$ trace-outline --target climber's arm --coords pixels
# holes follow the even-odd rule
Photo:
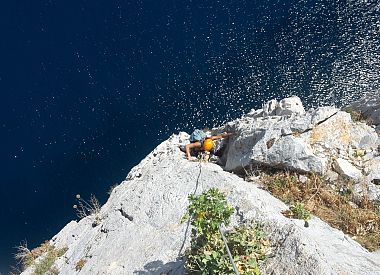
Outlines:
[[[198,142],[194,142],[186,145],[185,148],[186,154],[186,158],[189,160],[191,160],[191,157],[190,150],[194,148],[200,148],[202,146],[201,142],[197,141]]]

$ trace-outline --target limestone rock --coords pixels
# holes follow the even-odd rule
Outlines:
[[[343,159],[340,158],[336,159],[333,165],[335,170],[342,176],[356,181],[360,181],[360,178],[361,180],[363,176],[360,170],[358,169],[346,160],[344,159]]]
[[[60,274],[184,274],[184,252],[189,246],[191,228],[187,223],[179,223],[187,208],[189,194],[198,194],[215,186],[227,194],[228,201],[235,209],[232,225],[237,225],[247,220],[262,223],[269,235],[273,248],[273,255],[261,267],[263,274],[367,274],[380,275],[380,254],[370,253],[349,237],[314,216],[310,221],[308,229],[303,226],[303,221],[286,218],[280,213],[288,207],[254,183],[245,181],[231,172],[251,164],[260,164],[328,175],[332,179],[337,176],[330,170],[332,162],[340,174],[355,179],[373,179],[366,185],[361,182],[354,186],[358,193],[367,193],[371,199],[380,198],[380,187],[371,181],[379,178],[380,157],[378,153],[379,139],[374,129],[362,123],[352,122],[350,115],[333,107],[325,107],[304,111],[297,98],[268,102],[263,109],[253,110],[246,115],[214,130],[218,132],[227,131],[236,133],[222,143],[225,152],[220,160],[225,168],[212,163],[203,164],[187,161],[178,146],[187,143],[189,135],[183,132],[164,141],[136,166],[132,169],[125,180],[113,190],[109,199],[97,214],[101,223],[93,225],[94,216],[88,216],[79,221],[71,221],[50,242],[58,248],[68,247],[67,252],[54,263]],[[79,260],[87,260],[81,270],[75,270]],[[33,274],[33,267],[26,270],[23,274]]]
[[[270,115],[274,115],[278,106],[278,101],[275,99],[271,100],[270,100],[263,105],[263,115],[266,116]]]
[[[380,157],[377,157],[373,159],[366,163],[366,167],[364,169],[369,181],[373,182],[374,181],[378,182],[380,179]]]
[[[202,164],[185,160],[184,154],[177,148],[180,143],[180,136],[174,136],[162,143],[128,174],[127,179],[114,189],[108,201],[100,210],[101,223],[97,226],[92,225],[93,216],[89,216],[77,222],[71,222],[60,231],[50,242],[59,248],[68,247],[66,254],[54,263],[60,274],[184,274],[182,254],[189,245],[191,229],[187,223],[179,223],[186,210],[189,194],[198,194],[212,187],[218,188],[227,194],[228,202],[236,209],[232,224],[236,225],[246,220],[262,223],[269,235],[273,248],[273,257],[269,258],[261,268],[264,274],[380,274],[380,259],[378,255],[369,252],[347,236],[315,217],[309,221],[309,228],[304,228],[302,220],[288,219],[280,213],[287,208],[286,205],[252,183],[248,182],[212,163]],[[77,271],[76,264],[82,259],[87,260],[82,269]],[[34,268],[30,268],[22,274],[31,274]]]
[[[379,93],[380,92],[376,91],[375,92],[366,94],[360,99],[359,100],[352,103],[351,106],[355,110],[360,112],[370,120],[373,124],[378,126],[379,128],[380,122],[380,98]]]
[[[291,96],[293,97],[283,99],[279,102],[277,107],[275,111],[275,114],[279,116],[289,116],[293,114],[300,115],[304,114],[305,112],[303,105],[299,97],[295,96]]]
[[[285,98],[283,99],[278,102],[276,99],[271,100],[267,102],[263,105],[263,116],[274,116],[272,115],[281,116],[290,116],[294,114],[297,115],[301,115],[305,113],[305,111],[302,103],[299,97],[295,96],[291,96],[293,97]]]
[[[231,139],[225,158],[225,169],[229,171],[235,170],[253,163],[275,167],[279,167],[306,172],[313,172],[324,174],[331,168],[331,164],[335,158],[349,158],[354,150],[364,150],[370,152],[375,152],[380,141],[378,136],[373,128],[363,123],[352,121],[349,114],[333,107],[323,107],[309,110],[304,114],[300,109],[299,114],[295,111],[289,116],[270,115],[274,113],[278,114],[278,106],[274,107],[277,101],[272,100],[264,104],[264,110],[261,117],[258,112],[251,116],[245,116],[230,123],[227,125],[237,134]],[[359,158],[351,160],[359,167],[363,168],[363,161]],[[229,130],[224,127],[219,130]]]

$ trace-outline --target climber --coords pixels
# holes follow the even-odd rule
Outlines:
[[[207,136],[205,132],[201,130],[196,129],[191,135],[190,138],[190,143],[185,146],[184,150],[186,154],[186,158],[189,160],[196,160],[197,158],[191,155],[197,155],[199,152],[204,151],[210,152],[213,150],[214,146],[214,140],[218,140],[224,138],[226,138],[232,135],[232,133],[227,133],[219,135],[213,136]]]

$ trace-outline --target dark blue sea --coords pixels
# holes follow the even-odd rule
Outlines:
[[[63,226],[76,217],[73,207],[76,193],[87,199],[92,193],[103,203],[107,200],[109,187],[123,180],[131,168],[156,146],[174,132],[191,130],[195,127],[213,127],[238,117],[252,108],[260,108],[264,100],[294,95],[301,96],[307,108],[319,105],[345,105],[367,92],[380,91],[380,1],[365,0],[287,0],[230,0],[206,1],[202,0],[134,1],[45,0],[37,1],[2,1],[0,12],[0,206],[0,273],[7,273],[16,263],[13,256],[19,244],[26,241],[30,249],[55,235]]]

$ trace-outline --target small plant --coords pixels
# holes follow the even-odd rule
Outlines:
[[[305,209],[305,205],[302,203],[297,202],[297,203],[294,204],[290,206],[290,210],[291,210],[294,216],[294,218],[299,219],[305,220],[306,221],[310,219],[311,217],[310,213],[309,211]]]
[[[73,208],[76,209],[78,218],[82,219],[83,218],[94,215],[94,219],[93,226],[95,226],[99,225],[102,219],[100,215],[100,213],[101,207],[99,202],[95,196],[93,195],[90,196],[90,201],[88,202],[85,200],[81,198],[80,194],[76,194],[77,204],[73,205]]]
[[[228,226],[229,220],[234,210],[231,206],[227,205],[227,202],[224,194],[223,194],[217,189],[213,188],[198,196],[190,195],[189,198],[190,204],[188,208],[188,214],[184,218],[186,221],[191,215],[191,225],[194,227],[193,232],[196,235],[203,235],[206,239],[217,232],[218,232],[220,224],[223,223]]]
[[[62,256],[66,253],[67,249],[67,248],[60,249],[56,249],[52,246],[50,250],[46,252],[48,253],[35,265],[35,267],[33,275],[55,274],[58,274],[57,270],[53,266],[57,258],[61,257]]]
[[[284,211],[283,214],[285,216],[289,218],[291,218],[300,219],[305,221],[305,227],[307,227],[309,226],[308,221],[311,217],[311,215],[309,211],[305,209],[305,205],[303,203],[297,202],[291,205],[290,204],[289,210]]]
[[[186,253],[186,266],[188,274],[229,274],[233,273],[233,267],[226,252],[224,244],[220,234],[219,228],[222,223],[229,224],[230,218],[233,212],[233,208],[227,204],[225,196],[216,189],[211,189],[197,197],[193,195],[189,196],[190,204],[188,208],[188,212],[183,219],[183,221],[189,219],[193,227],[192,232],[191,247]],[[225,234],[226,239],[234,261],[240,274],[251,274],[255,275],[260,274],[258,265],[258,261],[264,260],[268,251],[269,242],[265,239],[265,235],[260,226],[254,225],[244,225],[235,228]]]
[[[47,241],[38,247],[32,250],[28,250],[26,242],[25,242],[18,247],[18,251],[15,255],[15,257],[21,264],[24,270],[29,267],[34,266],[34,270],[33,275],[52,274],[58,274],[53,266],[56,259],[62,256],[67,252],[67,248],[57,249]],[[37,262],[37,258],[39,258]]]
[[[75,270],[78,271],[79,271],[83,268],[87,261],[87,260],[83,258],[81,259],[76,263]]]
[[[26,240],[25,242],[24,240],[17,248],[16,246],[17,251],[15,254],[15,258],[22,267],[24,269],[25,269],[30,266],[34,263],[35,258],[32,252],[28,249]]]
[[[364,156],[365,156],[366,152],[364,149],[355,149],[353,152],[352,156],[355,158],[360,158]]]

